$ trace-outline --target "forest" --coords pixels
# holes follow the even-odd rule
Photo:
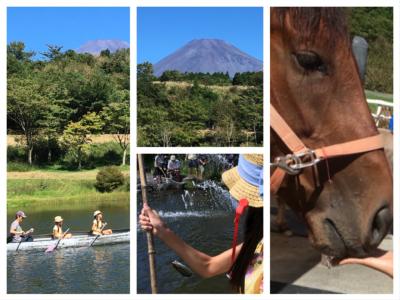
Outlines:
[[[78,53],[73,50],[63,51],[63,46],[49,45],[44,53],[28,52],[23,42],[11,42],[7,47],[7,124],[9,141],[7,154],[10,168],[21,163],[29,165],[59,165],[67,169],[93,168],[109,164],[124,165],[129,162],[129,146],[130,124],[129,108],[130,94],[130,82],[129,49],[121,49],[112,54],[109,50],[103,50],[98,57],[87,53]],[[95,139],[101,142],[94,143]]]
[[[261,146],[263,142],[263,72],[237,74],[231,79],[228,74],[220,73],[209,74],[199,73],[181,73],[177,71],[166,71],[157,79],[153,74],[153,67],[151,63],[146,62],[138,65],[137,70],[137,126],[138,146],[160,146],[164,147],[177,146]]]

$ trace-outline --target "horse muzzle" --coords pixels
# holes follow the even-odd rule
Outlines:
[[[323,254],[335,258],[339,259],[347,257],[367,257],[371,252],[377,248],[390,230],[392,223],[392,211],[388,206],[384,205],[375,212],[368,222],[369,226],[365,228],[362,224],[356,225],[357,223],[346,214],[335,216],[331,214],[326,215],[322,212],[308,214],[306,218],[310,231],[309,238],[313,246]]]

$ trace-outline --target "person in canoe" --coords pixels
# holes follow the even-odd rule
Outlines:
[[[171,249],[184,260],[191,270],[203,277],[211,277],[221,274],[227,274],[234,291],[238,293],[254,294],[262,293],[263,289],[263,155],[246,155],[240,155],[238,166],[223,173],[222,180],[228,188],[236,209],[236,214],[234,220],[233,242],[231,248],[215,256],[211,256],[196,249],[185,242],[172,231],[163,221],[157,213],[145,203],[139,217],[139,222],[143,230],[152,232],[155,236],[159,238]],[[244,213],[246,217],[243,230],[244,234],[243,243],[237,243],[239,220]]]
[[[63,225],[63,220],[61,216],[56,216],[54,219],[54,224],[55,222],[53,229],[52,238],[55,239],[71,238],[72,236],[72,234],[70,233],[64,234],[62,227]]]
[[[29,242],[33,241],[33,237],[31,235],[34,230],[33,228],[25,232],[22,228],[21,225],[22,224],[24,219],[27,217],[23,211],[19,211],[16,213],[15,220],[11,223],[9,234],[10,232],[9,242],[19,243],[22,242]]]
[[[98,210],[94,212],[93,217],[94,219],[92,225],[92,229],[91,231],[93,235],[108,235],[112,234],[112,230],[110,229],[104,229],[106,222],[103,221],[103,213],[100,211]]]

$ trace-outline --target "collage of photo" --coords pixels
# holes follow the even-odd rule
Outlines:
[[[256,297],[301,299],[312,294],[338,299],[352,295],[357,299],[373,295],[378,299],[399,299],[400,289],[397,273],[397,188],[392,179],[397,177],[394,132],[395,97],[400,86],[395,81],[400,29],[396,29],[400,4],[328,6],[280,6],[261,4],[257,6],[151,6],[130,4],[118,6],[82,2],[82,6],[48,5],[12,5],[12,0],[3,5],[7,49],[4,65],[4,92],[6,177],[5,225],[5,281],[0,287],[0,299],[51,299],[68,295],[73,299],[100,299],[103,294],[117,299],[140,298],[150,294],[173,295],[177,294],[204,295],[218,294],[227,299],[233,294],[260,295]],[[269,162],[269,172],[263,168]]]

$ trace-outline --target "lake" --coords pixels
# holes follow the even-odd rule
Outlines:
[[[60,249],[46,254],[41,252],[29,253],[20,252],[7,254],[7,259],[8,281],[7,280],[8,293],[111,293],[115,294],[122,293],[129,293],[130,245],[127,243],[115,245],[101,246],[89,248],[74,248]],[[23,229],[35,228],[35,235],[48,234],[52,231],[54,217],[58,215],[62,216],[64,220],[64,231],[69,227],[72,234],[90,230],[94,211],[98,209],[104,212],[104,218],[108,224],[107,228],[120,229],[129,229],[129,201],[98,203],[84,199],[81,203],[47,202],[42,207],[22,208],[28,217],[22,225]],[[16,212],[14,208],[8,210],[7,216],[8,226],[14,219]]]
[[[149,205],[158,212],[171,229],[190,245],[210,255],[215,255],[230,248],[233,236],[233,229],[234,209],[228,192],[211,181],[204,185],[205,189],[199,189],[188,191],[149,193]],[[166,247],[159,239],[155,238],[157,276],[159,293],[233,293],[227,278],[224,274],[210,279],[204,279],[194,274],[190,277],[184,277],[172,267],[171,262],[175,260],[182,262],[173,251]],[[151,293],[150,286],[146,236],[138,227],[137,244],[137,287],[138,293]],[[138,192],[139,208],[142,206],[141,195]]]

